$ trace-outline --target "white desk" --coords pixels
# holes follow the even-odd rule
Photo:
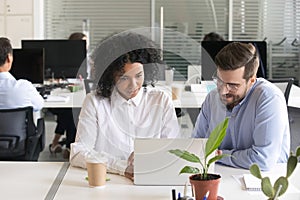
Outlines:
[[[1,187],[0,197],[1,199],[20,200],[40,200],[45,198],[63,164],[64,163],[52,162],[0,162],[0,189]]]
[[[175,106],[175,107],[182,108],[201,108],[201,106],[205,99],[207,94],[205,91],[197,93],[190,92],[184,91],[182,94],[181,100],[179,101],[177,100],[173,101]],[[296,86],[297,85],[292,85],[289,98],[288,105],[288,106],[293,107],[300,108],[300,87]]]
[[[59,95],[68,96],[69,100],[66,102],[49,102],[45,101],[44,108],[81,108],[86,94],[85,90],[80,90],[76,92],[72,93],[67,89],[61,89],[59,88],[54,90],[50,93],[53,95]],[[201,108],[201,106],[207,94],[208,93],[204,91],[197,93],[185,91],[184,91],[183,90],[182,95],[180,100],[174,100],[174,106],[177,108]],[[300,108],[300,87],[293,85],[291,89],[290,94],[288,105],[288,106]],[[160,89],[162,86],[157,85]],[[163,87],[167,88],[166,86]]]
[[[289,98],[288,105],[288,106],[293,107],[300,108],[300,87],[296,86],[297,85],[292,85]]]
[[[110,174],[107,175],[111,180],[107,182],[106,187],[101,189],[90,188],[85,178],[87,174],[86,170],[70,167],[65,176],[63,181],[58,190],[54,199],[59,200],[93,199],[126,200],[166,200],[171,200],[171,191],[174,187],[177,192],[183,193],[183,186],[134,186],[131,181],[124,177]],[[248,200],[267,199],[261,192],[257,192],[254,194],[241,189],[241,187],[237,181],[231,175],[240,175],[244,173],[249,173],[249,170],[245,170],[216,165],[216,172],[221,174],[222,178],[218,194],[228,200]],[[300,190],[300,185],[297,179],[300,175],[300,167],[298,167],[290,179],[294,186],[297,186]],[[281,200],[295,200],[300,199],[300,193],[286,193],[284,197],[280,197]],[[286,164],[280,165],[274,170],[280,174],[285,173]],[[190,187],[187,195],[191,194]]]
[[[84,89],[76,92],[71,92],[67,89],[64,89],[58,88],[51,91],[51,95],[58,96],[66,96],[70,99],[66,102],[62,102],[64,101],[58,102],[50,102],[46,100],[45,99],[44,108],[81,108],[85,97],[86,95],[86,93]]]
[[[241,175],[245,173],[250,173],[249,170],[237,169],[234,168],[217,165],[216,166],[216,171],[220,173],[222,175],[222,179],[220,185],[220,189],[219,193],[226,199],[233,200],[254,200],[263,199],[261,200],[267,199],[263,194],[262,192],[249,192],[241,189],[241,187],[236,180],[235,181],[232,175]],[[291,187],[288,190],[282,197],[279,197],[280,200],[299,200],[300,198],[300,186],[299,182],[300,170],[300,166],[298,165],[291,177],[289,179],[289,184],[292,184],[298,191],[298,193],[292,193],[289,191]],[[276,174],[276,178],[278,176],[285,175],[286,171],[286,165],[285,163],[283,164],[279,164],[271,171],[266,173],[269,173]]]
[[[90,188],[85,178],[87,175],[87,171],[79,168],[69,167],[65,175],[61,174],[63,179],[62,183],[58,182],[56,178],[66,163],[50,162],[0,162],[0,177],[1,199],[10,199],[14,200],[25,199],[25,200],[44,199],[56,183],[58,188],[57,192],[53,195],[55,200],[80,200],[84,199],[97,200],[101,199],[118,200],[155,200],[171,200],[171,190],[175,188],[177,192],[183,192],[183,186],[136,186],[128,179],[122,176],[110,174],[107,175],[111,180],[107,182],[106,187],[101,189]],[[249,170],[245,170],[216,165],[215,169],[217,173],[221,174],[222,178],[219,190],[219,194],[227,200],[247,200],[268,199],[260,192],[252,193],[241,189],[240,185],[231,175],[241,175],[244,173],[249,173]],[[289,179],[290,183],[296,188],[297,193],[291,193],[288,191],[280,200],[300,200],[300,186],[298,177],[300,176],[300,165]],[[286,169],[286,164],[279,164],[272,172],[279,176],[285,173]],[[188,195],[192,194],[189,186]]]

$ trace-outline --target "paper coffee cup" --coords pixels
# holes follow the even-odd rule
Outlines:
[[[86,165],[87,166],[88,178],[89,186],[92,187],[104,187],[106,183],[106,165],[103,163],[87,162]]]
[[[172,85],[172,100],[179,100],[181,99],[181,95],[182,93],[183,87],[179,85]]]

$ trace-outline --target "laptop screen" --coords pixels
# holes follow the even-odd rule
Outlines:
[[[172,139],[163,138],[159,139],[136,139],[134,143],[134,184],[139,185],[185,185],[186,182],[189,182],[188,177],[192,174],[183,174],[179,175],[180,170],[187,165],[197,167],[200,169],[201,167],[199,163],[192,163],[179,158],[172,154],[168,152],[169,150],[176,149],[186,150],[199,156],[202,161],[204,158],[204,152],[205,146],[207,139],[202,138],[176,139]],[[208,172],[213,172],[215,166],[212,164]]]

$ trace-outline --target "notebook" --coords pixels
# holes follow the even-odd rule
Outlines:
[[[207,139],[201,138],[177,139],[172,139],[162,138],[160,139],[136,139],[134,143],[134,184],[139,185],[185,185],[186,182],[189,183],[189,179],[188,177],[192,174],[183,174],[179,175],[180,170],[187,165],[197,167],[201,169],[200,163],[192,163],[184,160],[168,152],[169,150],[173,149],[177,149],[186,150],[195,154],[199,156],[202,161],[204,158],[204,150]],[[211,164],[209,170],[210,174],[214,172],[214,164]]]
[[[257,178],[251,174],[243,174],[244,186],[245,189],[249,191],[260,191],[261,189],[261,180]]]

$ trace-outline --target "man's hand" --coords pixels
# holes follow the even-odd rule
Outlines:
[[[217,156],[222,155],[222,150],[216,150],[216,155],[219,155]]]

